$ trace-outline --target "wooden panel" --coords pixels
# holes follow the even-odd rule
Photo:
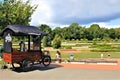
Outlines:
[[[21,62],[25,59],[29,59],[28,58],[34,61],[42,59],[41,58],[41,56],[39,52],[21,52],[17,50],[12,50],[14,51],[10,54],[11,53],[3,53],[3,57],[5,62],[13,63],[11,62],[16,63]]]
[[[3,53],[3,59],[6,63],[7,62],[11,63],[12,62],[12,58],[10,53]]]

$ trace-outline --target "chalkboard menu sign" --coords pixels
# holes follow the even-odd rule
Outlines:
[[[4,52],[11,53],[12,51],[12,36],[10,32],[5,32],[4,35]]]

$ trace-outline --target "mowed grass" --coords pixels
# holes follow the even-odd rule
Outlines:
[[[120,45],[107,44],[95,44],[97,45],[93,45],[89,46],[92,48],[96,48],[97,49],[93,49],[90,51],[95,52],[120,52]]]
[[[76,53],[72,52],[74,55],[74,59],[77,60],[91,58],[101,58],[101,54],[105,55],[102,57],[105,58],[120,58],[120,45],[116,44],[118,45],[108,44],[110,45],[106,44],[108,45],[104,44],[102,44],[98,45],[100,44],[95,45],[84,43],[85,44],[80,44],[76,46],[77,45],[63,45],[66,46],[71,46],[71,49],[75,49],[79,52]],[[56,54],[56,50],[59,50],[61,54],[62,59],[65,60],[69,60],[70,58],[70,56],[71,52],[67,53],[65,52],[61,52],[61,49],[51,49],[53,50],[49,49],[51,56],[52,59],[55,59]],[[14,44],[13,47],[15,48],[19,48],[19,46]],[[0,63],[1,65],[1,61]],[[109,55],[111,56],[108,56]]]
[[[85,52],[80,53],[82,52],[78,53],[73,53],[74,55],[74,59],[77,60],[91,58],[101,58],[101,54],[103,54],[103,58],[120,58],[120,52],[88,52],[90,51],[87,52],[83,53]],[[72,53],[61,53],[61,56],[63,60],[69,60],[70,58],[70,54]],[[54,59],[55,59],[55,55],[57,53],[55,51],[51,51],[50,54],[51,54],[51,58]],[[109,55],[111,56],[108,56]]]
[[[74,53],[73,51],[74,57],[74,59],[77,60],[91,58],[101,58],[101,54],[103,54],[103,58],[120,58],[120,45],[118,44],[94,44],[96,45],[84,43],[84,46],[83,44],[81,45],[82,44],[77,45],[77,48],[76,45],[72,45],[65,43],[68,44],[63,46],[68,46],[68,45],[72,47],[72,50],[74,48],[75,49],[79,51],[80,52]],[[72,53],[69,53],[61,52],[62,59],[65,60],[67,59],[68,61],[70,58],[70,54]],[[54,60],[56,52],[54,51],[50,51],[52,59],[53,58]]]

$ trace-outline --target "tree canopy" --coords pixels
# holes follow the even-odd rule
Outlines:
[[[66,27],[60,28],[62,27],[57,27],[53,29],[51,29],[51,27],[49,25],[43,24],[37,27],[40,29],[46,32],[47,34],[48,32],[48,36],[44,37],[43,40],[43,44],[46,48],[46,46],[50,46],[50,45],[54,47],[54,48],[58,48],[61,47],[61,41],[64,40],[103,40],[107,41],[111,39],[115,39],[116,40],[120,39],[120,28],[105,28],[101,26],[100,26],[97,24],[93,24],[88,27],[82,26],[81,26],[77,23],[73,22],[75,23],[73,23]]]
[[[39,29],[47,33],[47,36],[43,37],[43,42],[42,40],[43,44],[44,47],[51,46],[51,42],[53,38],[52,34],[52,30],[48,25],[44,24],[41,25],[37,27],[39,28]]]
[[[67,40],[67,39],[70,40],[74,39],[75,40],[87,39],[88,40],[100,39],[100,40],[108,38],[111,39],[120,39],[120,28],[110,28],[112,29],[105,28],[101,26],[97,25],[99,24],[93,24],[89,26],[91,27],[80,26],[77,22],[76,24],[75,22],[71,24],[67,27],[62,28],[58,27],[54,28],[56,29],[53,29],[52,33],[54,34],[55,37],[56,34],[61,36],[62,39]]]
[[[29,23],[31,20],[31,16],[37,7],[37,5],[31,6],[30,4],[30,0],[28,0],[25,2],[22,1],[24,0],[3,0],[5,1],[0,1],[0,29],[2,29],[8,25],[11,24],[20,24],[29,25]]]

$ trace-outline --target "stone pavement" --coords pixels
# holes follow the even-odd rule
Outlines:
[[[8,69],[2,70],[0,70],[0,80],[120,80],[120,61],[119,59],[115,59],[113,60],[117,60],[118,63],[113,65],[114,64],[101,64],[91,63],[85,64],[69,63],[63,63],[59,64],[53,63],[48,67],[44,67],[41,65],[34,65],[34,69],[28,72],[23,72],[22,70],[18,69],[17,69],[14,71]]]
[[[19,71],[12,71],[7,69],[5,70],[0,70],[0,80],[120,80],[120,71],[118,70],[105,70],[91,69],[75,68],[71,67],[71,69],[69,66],[69,68],[65,66],[64,67],[56,64],[53,64],[47,68],[43,67],[37,67],[36,65],[36,69],[32,70],[28,72],[24,72],[17,70]]]

